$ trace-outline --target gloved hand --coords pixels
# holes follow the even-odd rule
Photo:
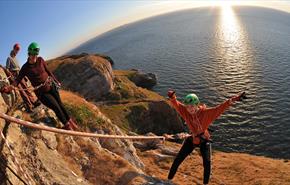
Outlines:
[[[0,90],[1,93],[8,93],[6,94],[12,93],[10,92],[14,89],[13,88],[12,86],[3,86]]]
[[[173,140],[174,139],[173,135],[163,134],[163,137],[165,137],[165,139],[169,140]]]
[[[246,99],[247,97],[246,98],[246,93],[245,92],[241,92],[240,94],[232,98],[232,101],[241,101],[242,99]]]
[[[58,81],[54,80],[53,83],[55,87],[57,90],[61,89],[61,85],[63,85]]]
[[[169,90],[167,94],[169,98],[173,98],[176,97],[175,92],[176,91],[170,90]]]

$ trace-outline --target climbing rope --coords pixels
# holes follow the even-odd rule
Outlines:
[[[103,138],[110,139],[124,139],[139,140],[143,140],[150,139],[148,140],[157,139],[162,139],[164,142],[165,138],[166,137],[160,136],[136,136],[112,135],[108,135],[92,133],[82,132],[76,131],[72,131],[61,129],[51,127],[43,125],[41,125],[27,121],[26,121],[9,116],[7,114],[1,113],[0,114],[0,118],[2,118],[9,121],[23,126],[40,130],[44,130],[47,131],[61,134],[65,134],[74,136],[89,137]]]
[[[35,91],[49,83],[53,83],[51,82],[53,81],[50,77],[49,75],[48,77],[44,83],[42,83],[39,85],[35,87],[31,86],[26,88],[20,88],[12,86],[14,90],[25,91]]]
[[[27,175],[19,163],[13,151],[10,146],[8,141],[7,138],[6,139],[2,132],[0,132],[1,134],[2,139],[4,140],[7,147],[12,157],[12,162],[15,167],[16,167],[19,174],[23,174],[23,176],[26,180],[28,183],[28,185],[32,185],[33,183],[32,184],[33,180],[30,178],[31,177]]]
[[[44,83],[42,83],[39,85],[35,87],[31,86],[26,88],[19,88],[12,85],[11,84],[12,89],[20,91],[35,91],[42,87],[46,85],[46,84],[53,83],[53,79],[49,76],[48,77]],[[8,79],[12,76],[7,77],[9,78],[0,79],[0,81],[8,82]],[[58,88],[60,88],[59,86]]]
[[[0,79],[0,81],[5,82],[9,82],[9,79],[13,76],[9,76],[6,78]]]

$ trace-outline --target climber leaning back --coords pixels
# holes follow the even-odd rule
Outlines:
[[[69,130],[76,130],[78,127],[74,120],[70,118],[61,100],[55,84],[56,83],[60,86],[60,82],[56,79],[52,72],[48,70],[46,63],[43,58],[39,56],[40,47],[36,42],[32,42],[28,48],[28,58],[26,63],[24,64],[19,72],[19,74],[15,81],[12,85],[16,87],[26,75],[35,89],[34,91],[36,95],[41,102],[46,106],[54,111],[59,120],[63,123],[64,127],[62,128]],[[2,88],[2,92],[8,93],[12,91],[12,86],[7,86]],[[51,83],[54,81],[55,83]]]

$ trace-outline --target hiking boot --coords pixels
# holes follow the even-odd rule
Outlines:
[[[69,122],[71,127],[74,129],[72,130],[78,130],[79,128],[74,120],[75,119],[70,118]]]
[[[41,105],[41,104],[40,100],[37,100],[33,103],[34,107],[35,108]]]

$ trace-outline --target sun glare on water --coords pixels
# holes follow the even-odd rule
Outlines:
[[[244,76],[250,73],[251,69],[251,60],[249,59],[252,55],[251,52],[251,48],[249,44],[248,35],[245,28],[238,15],[237,16],[238,7],[228,1],[221,2],[215,2],[214,6],[218,8],[219,21],[216,24],[216,32],[214,46],[215,44],[216,60],[215,64],[217,81],[226,82],[229,86],[234,86],[242,80]]]
[[[223,35],[226,42],[234,42],[238,39],[239,39],[241,33],[240,32],[239,24],[231,6],[232,5],[226,4],[222,4],[221,9],[221,17],[222,21],[221,22],[223,30]]]

